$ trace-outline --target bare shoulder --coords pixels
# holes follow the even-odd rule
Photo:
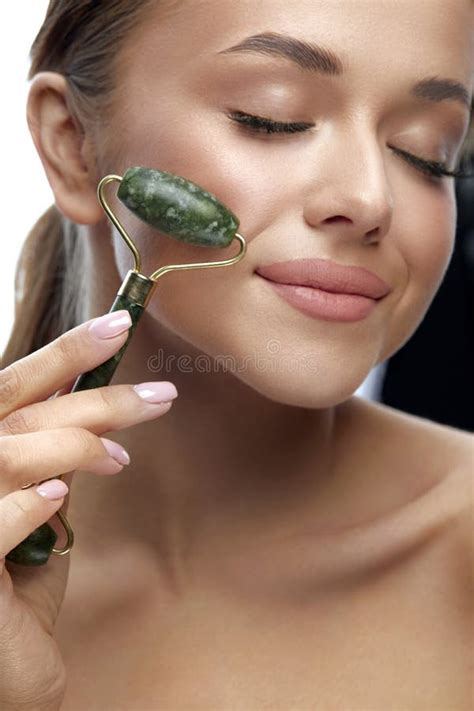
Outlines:
[[[469,561],[474,573],[474,434],[457,428],[403,412],[382,403],[358,398],[357,407],[372,437],[376,433],[379,440],[383,440],[383,458],[385,462],[393,461],[397,463],[397,473],[403,477],[403,471],[416,473],[420,480],[420,490],[438,489],[437,506],[448,508],[448,498],[451,503],[449,533],[454,537]]]
[[[462,478],[473,480],[474,449],[474,434],[457,428],[398,410],[383,403],[357,398],[352,398],[357,401],[356,409],[371,436],[378,435],[383,439],[383,445],[386,456],[390,453],[398,455],[397,459],[413,463],[426,455],[425,461],[431,461],[434,467],[447,475],[457,470]]]

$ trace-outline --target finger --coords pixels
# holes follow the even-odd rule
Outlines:
[[[92,319],[66,332],[50,343],[0,371],[0,419],[4,418],[14,410],[34,402],[45,400],[54,392],[63,387],[82,373],[88,372],[113,356],[127,340],[131,320],[128,311],[121,310],[97,319]],[[115,331],[109,324],[115,324],[116,330],[122,332],[115,336],[109,335]],[[98,337],[97,329],[106,335]]]
[[[0,438],[0,495],[5,495],[28,484],[45,480],[78,469],[94,473],[111,474],[121,471],[125,460],[120,463],[118,459],[125,450],[117,443],[98,437],[86,429],[76,428],[64,428]]]
[[[0,500],[0,560],[4,561],[5,556],[30,535],[33,531],[46,522],[60,509],[67,491],[67,487],[62,481],[47,482],[49,490],[57,488],[57,495],[60,495],[60,485],[63,484],[66,490],[64,494],[53,500],[40,496],[36,488],[12,492]],[[4,566],[0,565],[0,574]]]
[[[2,436],[18,435],[36,431],[41,431],[63,427],[76,427],[85,428],[96,434],[102,434],[106,432],[120,430],[165,414],[171,407],[171,399],[178,395],[175,387],[171,382],[164,381],[156,383],[141,383],[155,390],[157,402],[149,402],[140,397],[132,385],[106,386],[94,389],[68,394],[39,403],[32,404],[14,411],[0,422],[0,442]]]

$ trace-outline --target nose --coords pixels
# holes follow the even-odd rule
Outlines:
[[[340,238],[357,239],[363,244],[378,243],[388,231],[392,221],[393,209],[393,198],[391,189],[388,183],[382,153],[376,138],[368,128],[356,128],[353,124],[343,131],[335,132],[326,141],[321,140],[315,150],[315,155],[310,163],[304,207],[304,216],[307,223],[321,231]]]

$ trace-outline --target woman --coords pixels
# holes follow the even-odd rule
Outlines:
[[[352,396],[372,368],[398,350],[416,330],[442,281],[453,247],[456,213],[452,178],[468,131],[474,74],[474,6],[470,0],[355,3],[351,0],[163,1],[158,2],[53,0],[33,49],[27,121],[57,203],[30,234],[17,276],[17,318],[0,375],[2,556],[64,505],[77,536],[72,554],[31,571],[7,562],[1,575],[1,709],[117,709],[370,710],[470,709],[472,596],[471,491],[472,435]],[[92,321],[107,312],[131,261],[128,251],[106,220],[95,196],[99,178],[136,164],[183,175],[213,193],[237,215],[249,248],[246,257],[233,267],[175,273],[162,279],[110,387],[69,394],[76,376],[109,358],[126,341],[127,323]],[[202,260],[202,251],[155,232],[118,207],[144,255],[143,274],[161,265]],[[130,453],[131,463],[112,484],[106,477],[79,477],[70,498],[57,486],[50,501],[20,486],[74,471],[110,474],[122,469],[103,456],[114,446],[99,436],[107,432]],[[274,281],[305,284],[310,277],[356,293],[375,287],[368,298],[326,296],[317,289],[277,286]],[[304,259],[325,261],[297,264],[278,273],[269,264]],[[208,250],[205,259],[222,259],[222,251]],[[136,394],[134,383],[144,383],[145,401]]]

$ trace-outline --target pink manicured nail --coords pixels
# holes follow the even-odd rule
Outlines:
[[[122,446],[115,442],[105,438],[101,437],[101,440],[104,446],[111,457],[116,460],[119,464],[124,465],[130,464],[130,458],[126,450]]]
[[[178,395],[177,390],[173,383],[165,381],[167,382],[148,382],[139,384],[133,387],[134,389],[141,399],[151,403],[163,403],[175,399]]]
[[[36,488],[37,493],[41,495],[41,496],[50,500],[57,500],[63,498],[69,491],[68,487],[63,481],[56,479],[52,479],[44,482]]]
[[[132,324],[132,321],[129,312],[126,310],[121,310],[107,314],[94,320],[89,327],[89,332],[96,337],[100,339],[106,339],[118,336],[129,329]]]

